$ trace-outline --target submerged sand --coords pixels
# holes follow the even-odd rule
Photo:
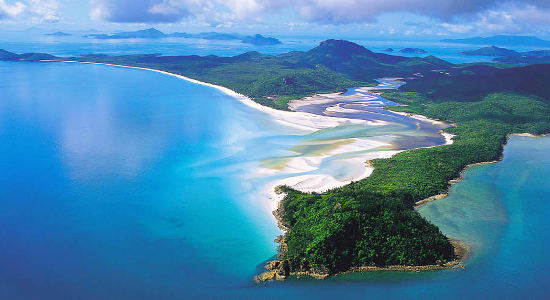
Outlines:
[[[304,192],[315,192],[319,193],[346,185],[352,182],[366,178],[372,174],[373,169],[368,162],[373,159],[382,158],[388,158],[400,152],[399,150],[388,150],[391,145],[386,142],[381,142],[373,139],[348,138],[344,140],[334,140],[327,151],[306,155],[300,155],[287,159],[283,164],[260,167],[255,174],[259,176],[272,176],[276,174],[289,175],[269,183],[264,191],[269,207],[273,210],[277,209],[277,204],[284,196],[275,194],[275,186],[286,185]],[[349,125],[374,126],[382,126],[388,123],[380,120],[368,120],[337,117],[304,112],[288,111],[282,111],[261,105],[247,97],[228,88],[190,78],[182,75],[156,69],[107,63],[74,61],[50,60],[54,62],[84,63],[147,70],[179,78],[189,82],[214,88],[236,99],[242,103],[265,113],[278,123],[297,129],[305,133],[311,133],[330,128]],[[360,87],[355,89],[358,93],[347,95],[341,93],[319,94],[290,102],[290,108],[295,110],[301,106],[333,102],[337,100],[341,102],[361,102],[367,106],[377,106],[384,105],[371,92],[379,88],[383,88],[397,79],[381,80],[381,84],[377,87]],[[319,169],[324,160],[338,155],[345,156],[337,160],[338,163],[352,166],[345,175],[336,176],[332,174],[321,174],[312,172]],[[328,112],[362,112],[337,105],[327,108]],[[436,123],[443,124],[441,121],[429,119],[423,116],[412,116],[408,117]],[[452,135],[442,132],[440,133],[446,138],[446,144],[452,143]]]

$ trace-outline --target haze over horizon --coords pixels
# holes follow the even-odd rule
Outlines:
[[[154,27],[166,32],[184,31],[192,33],[210,31],[272,34],[282,36],[332,36],[351,37],[360,35],[373,37],[382,36],[425,38],[465,37],[469,36],[502,34],[535,35],[544,38],[550,38],[550,1],[540,0],[473,1],[444,0],[436,2],[425,0],[368,0],[364,1],[352,0],[332,1],[312,0],[300,1],[230,0],[226,1],[214,0],[140,0],[136,1],[126,0],[0,0],[0,23],[5,31],[25,30],[31,27],[46,30],[88,30],[93,29],[109,32],[120,30],[134,30]]]

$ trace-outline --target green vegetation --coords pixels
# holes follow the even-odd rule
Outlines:
[[[463,51],[462,54],[468,55],[489,56],[501,57],[504,56],[518,56],[522,55],[520,53],[513,50],[498,47],[494,46],[489,46],[491,47],[485,47],[475,50],[471,50]]]
[[[327,41],[307,52],[294,52],[278,56],[271,56],[253,52],[229,58],[211,57],[195,57],[128,56],[124,57],[83,57],[82,60],[102,61],[135,65],[165,70],[227,87],[252,97],[256,102],[286,110],[288,101],[311,93],[337,91],[353,86],[370,83],[379,76],[400,76],[422,71],[424,77],[413,80],[399,90],[411,90],[419,93],[391,92],[383,94],[387,99],[409,105],[392,107],[391,109],[420,114],[457,124],[446,131],[456,134],[455,144],[431,148],[405,151],[389,159],[372,160],[375,170],[367,179],[321,194],[306,194],[284,187],[287,196],[283,200],[279,218],[289,229],[285,236],[285,249],[282,260],[288,271],[309,271],[332,274],[358,266],[423,265],[444,263],[454,259],[454,249],[446,237],[435,227],[413,210],[415,202],[447,191],[450,180],[459,177],[460,172],[469,164],[499,159],[507,135],[514,132],[546,133],[550,131],[550,109],[543,98],[502,92],[507,91],[549,98],[544,87],[548,73],[547,66],[500,69],[491,66],[473,65],[458,67],[433,57],[419,58],[406,58],[373,53],[358,45],[342,41]]]
[[[296,51],[276,56],[263,54],[256,52],[249,52],[232,57],[204,56],[175,56],[141,55],[110,56],[106,55],[87,55],[69,59],[84,61],[100,62],[144,67],[162,70],[190,77],[202,81],[224,86],[250,97],[258,103],[279,109],[288,110],[287,101],[316,93],[339,92],[351,87],[375,84],[375,78],[387,76],[406,76],[418,72],[427,72],[433,69],[449,69],[454,65],[434,57],[418,58],[409,58],[372,52],[357,44],[339,40],[326,40],[317,47],[306,52]]]
[[[430,101],[438,102],[453,101],[479,101],[491,93],[506,92],[511,92],[526,95],[535,95],[540,97],[547,102],[550,98],[550,90],[548,87],[548,74],[550,74],[550,64],[541,64],[522,67],[499,69],[493,67],[480,65],[467,67],[454,70],[450,76],[434,72],[425,74],[424,78],[410,81],[399,89],[399,91],[424,93]]]
[[[90,55],[73,59],[84,61],[89,61],[128,65],[157,69],[179,74],[199,80],[227,87],[235,91],[248,96],[260,104],[282,110],[288,110],[288,101],[316,93],[325,92],[335,92],[342,91],[349,87],[368,85],[369,83],[363,81],[353,80],[342,74],[333,71],[321,65],[310,67],[284,61],[275,56],[264,55],[256,52],[249,52],[235,57],[223,57],[209,56],[205,57],[189,56],[168,57],[149,55],[112,56],[96,55]]]
[[[425,115],[430,117],[454,122],[457,126],[446,130],[456,135],[452,145],[404,151],[389,159],[372,160],[375,170],[371,176],[358,182],[320,194],[306,194],[285,187],[284,191],[288,194],[283,202],[282,221],[289,229],[286,235],[287,251],[284,258],[293,270],[320,270],[331,274],[348,269],[353,266],[421,265],[442,263],[453,259],[453,250],[449,242],[437,228],[425,220],[413,210],[414,203],[429,197],[446,192],[452,179],[459,177],[460,172],[469,164],[495,160],[499,158],[508,134],[528,132],[538,134],[550,132],[550,107],[539,97],[504,93],[490,95],[478,102],[433,102],[423,94],[391,92],[382,95],[388,99],[410,105],[393,107],[389,109]]]
[[[361,266],[415,265],[440,264],[454,259],[454,250],[447,238],[435,227],[413,210],[415,202],[447,191],[450,180],[459,177],[461,171],[469,164],[497,160],[500,156],[508,134],[526,132],[537,134],[550,132],[550,90],[547,85],[550,65],[536,65],[518,68],[499,68],[485,64],[456,66],[434,57],[410,58],[374,53],[356,44],[344,41],[328,40],[308,52],[295,52],[274,56],[251,52],[232,57],[135,55],[120,56],[88,55],[68,59],[90,62],[99,62],[159,69],[227,87],[250,97],[261,104],[281,109],[288,109],[287,101],[314,93],[341,91],[349,87],[372,84],[376,77],[407,76],[421,72],[423,76],[409,81],[396,92],[384,92],[383,97],[407,106],[393,106],[392,110],[423,115],[457,124],[446,131],[456,135],[452,145],[404,151],[389,159],[378,159],[371,162],[376,169],[369,178],[321,194],[300,192],[286,187],[281,188],[287,194],[281,205],[279,213],[280,220],[288,229],[284,239],[282,266],[284,273],[299,271],[332,274]],[[0,50],[0,60],[23,60],[62,59],[44,54],[17,54]]]
[[[346,188],[337,189],[323,194],[306,194],[285,187],[283,190],[287,193],[283,203],[282,222],[290,229],[287,233],[285,239],[288,249],[284,256],[293,270],[312,269],[331,274],[348,269],[353,266],[420,265],[435,264],[453,259],[453,249],[447,239],[434,225],[430,224],[412,209],[413,202],[408,193],[395,193],[379,190],[373,192],[366,189]]]

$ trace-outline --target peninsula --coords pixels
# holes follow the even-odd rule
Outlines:
[[[105,63],[161,70],[229,88],[244,95],[261,104],[288,111],[288,101],[316,93],[342,91],[347,88],[373,84],[375,79],[381,77],[403,77],[407,83],[396,91],[384,92],[383,97],[405,105],[387,108],[399,112],[422,115],[455,124],[445,131],[454,134],[454,143],[437,147],[408,150],[386,159],[378,159],[368,162],[375,168],[371,176],[343,187],[320,193],[304,193],[285,186],[278,187],[277,191],[285,195],[275,214],[286,234],[278,239],[281,244],[280,258],[268,264],[268,272],[259,277],[260,280],[283,279],[290,275],[310,275],[321,278],[347,271],[390,270],[424,270],[457,266],[457,260],[464,257],[464,247],[444,236],[438,228],[421,217],[413,208],[426,199],[447,193],[451,181],[460,177],[460,172],[470,164],[499,160],[508,135],[515,133],[545,134],[550,132],[550,95],[545,87],[550,73],[550,65],[538,65],[500,69],[484,65],[455,65],[432,56],[411,58],[375,53],[357,44],[339,40],[326,40],[314,49],[304,52],[292,52],[276,56],[250,52],[235,57],[136,55],[112,56],[95,54],[66,58],[34,53],[18,55],[7,51],[0,51],[0,60],[23,61],[54,60]]]

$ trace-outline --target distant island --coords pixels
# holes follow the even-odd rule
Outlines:
[[[481,45],[495,45],[506,46],[519,45],[523,46],[536,47],[550,47],[550,41],[544,40],[534,36],[526,36],[504,35],[494,35],[496,36],[484,37],[476,37],[461,39],[445,39],[441,42],[464,44]]]
[[[49,36],[72,36],[72,34],[67,33],[59,31],[56,31],[58,32],[44,34],[44,35]]]
[[[259,34],[252,36],[246,36],[234,34],[210,32],[195,34],[176,32],[170,34],[166,34],[154,28],[135,31],[121,32],[113,34],[88,34],[83,37],[108,40],[109,39],[134,39],[138,38],[149,39],[160,39],[172,37],[179,38],[194,38],[212,40],[240,40],[241,42],[260,46],[265,45],[275,45],[283,43],[279,40],[271,37],[265,37]]]
[[[404,53],[422,54],[424,54],[428,52],[422,49],[416,48],[405,48],[400,50],[399,51],[399,52]]]
[[[451,240],[414,210],[415,206],[444,197],[453,182],[461,178],[461,172],[469,165],[500,160],[508,136],[515,133],[550,134],[550,91],[547,87],[550,76],[550,65],[537,65],[501,68],[484,64],[455,65],[435,57],[405,57],[373,52],[355,43],[341,40],[325,40],[309,51],[295,51],[275,56],[252,52],[230,57],[206,56],[164,56],[153,54],[115,56],[92,54],[75,57],[59,57],[39,53],[17,54],[0,49],[0,60],[20,61],[41,60],[74,61],[111,64],[160,70],[229,88],[248,96],[257,103],[288,111],[288,101],[315,93],[344,91],[348,88],[373,84],[379,77],[403,77],[408,82],[396,91],[383,92],[383,97],[405,105],[387,108],[401,113],[421,115],[455,124],[444,131],[455,135],[453,144],[403,151],[390,158],[373,160],[367,163],[375,168],[373,173],[365,179],[322,193],[304,193],[285,186],[278,187],[277,192],[285,195],[275,214],[285,234],[276,240],[281,244],[279,258],[266,264],[267,271],[256,277],[260,281],[286,278],[290,275],[308,275],[321,278],[349,271],[418,271],[457,267],[467,256],[467,245]]]
[[[517,55],[512,55],[499,57],[492,60],[500,63],[519,64],[546,64],[550,63],[550,50],[536,50],[534,51],[530,51],[518,53]]]
[[[0,60],[7,61],[34,61],[51,60],[55,60],[59,58],[57,57],[49,54],[43,53],[31,53],[17,54],[7,51],[3,49],[0,49]]]
[[[392,48],[387,48],[382,51],[386,52],[392,52],[395,50]]]
[[[491,46],[489,47],[485,47],[475,50],[470,50],[461,52],[461,54],[469,55],[486,56],[499,56],[497,57],[506,56],[513,56],[520,55],[520,53],[510,49],[502,48],[495,46]]]
[[[158,30],[153,28],[148,29],[135,31],[121,32],[113,34],[90,34],[83,36],[86,37],[98,39],[132,39],[136,38],[151,39],[156,39],[169,37],[167,35]]]
[[[518,52],[513,50],[493,46],[489,47],[485,47],[475,50],[465,51],[460,54],[468,55],[491,56],[496,57],[492,60],[499,63],[516,64],[524,64],[528,65],[537,64],[545,64],[550,63],[550,50],[538,50],[522,52]]]
[[[281,44],[281,43],[278,39],[270,37],[265,37],[259,34],[257,34],[253,36],[246,36],[241,39],[241,42],[250,44],[259,45],[274,45]]]

